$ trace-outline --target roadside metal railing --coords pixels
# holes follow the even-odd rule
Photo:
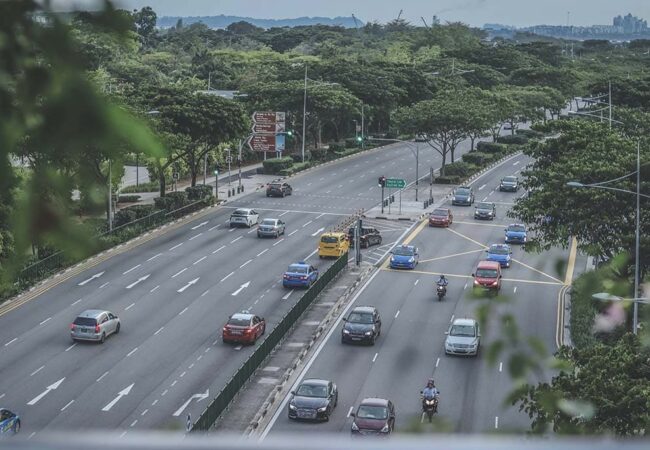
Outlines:
[[[300,317],[329,283],[348,264],[348,256],[347,252],[337,259],[302,296],[259,345],[251,355],[240,367],[192,425],[191,432],[206,431],[212,427],[240,390],[246,384],[250,378],[259,368],[277,345],[284,339],[286,335],[294,326]]]

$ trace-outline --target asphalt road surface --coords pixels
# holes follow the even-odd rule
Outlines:
[[[337,384],[339,392],[338,406],[328,423],[304,423],[290,421],[287,416],[287,396],[263,434],[329,432],[350,433],[351,419],[348,414],[367,396],[391,399],[396,405],[396,430],[434,429],[451,432],[477,433],[509,430],[518,431],[529,429],[530,420],[514,407],[504,404],[504,399],[514,386],[508,372],[508,354],[502,354],[493,366],[485,358],[487,345],[501,337],[501,315],[512,314],[523,337],[533,336],[541,340],[551,354],[555,351],[558,296],[567,276],[571,278],[573,269],[557,271],[558,261],[566,263],[570,252],[556,249],[539,254],[527,254],[520,246],[513,246],[513,267],[504,270],[500,300],[472,298],[472,274],[478,261],[485,258],[485,248],[492,243],[504,243],[504,228],[510,222],[505,213],[523,192],[509,193],[498,191],[499,180],[505,175],[518,175],[528,159],[520,154],[477,179],[473,184],[477,201],[489,201],[497,204],[497,218],[493,221],[478,221],[473,218],[474,207],[448,206],[453,210],[454,224],[448,229],[430,228],[423,223],[404,239],[420,249],[420,262],[415,270],[393,271],[383,265],[350,306],[375,305],[382,315],[382,333],[374,346],[355,346],[341,344],[341,321],[336,324],[330,334],[307,363],[300,378],[321,378],[333,380]],[[487,327],[482,330],[481,352],[477,358],[444,355],[445,332],[454,318],[477,318],[477,306],[491,305],[492,314]],[[442,393],[439,412],[434,425],[423,424],[419,394],[431,376]],[[442,272],[449,278],[448,294],[443,302],[437,302],[434,284]],[[542,378],[550,378],[547,371]]]
[[[254,192],[194,221],[111,258],[55,286],[38,297],[0,316],[0,403],[22,415],[22,433],[30,436],[42,430],[111,429],[123,430],[160,428],[183,429],[187,413],[195,419],[254,349],[221,343],[221,328],[231,313],[247,310],[266,318],[270,330],[299,298],[300,292],[284,290],[280,283],[283,271],[290,263],[306,259],[323,271],[331,263],[314,257],[318,236],[357,210],[379,204],[380,194],[376,177],[383,175],[414,181],[414,159],[410,150],[404,145],[368,152],[320,167],[291,179],[295,194],[285,198],[266,198],[264,192]],[[109,337],[103,345],[71,342],[68,326],[81,311],[96,308],[107,309],[118,315],[123,323],[120,334]],[[278,239],[257,239],[254,229],[228,229],[227,221],[233,207],[252,206],[264,217],[282,217],[287,224],[286,235]],[[430,149],[420,151],[420,174],[427,173],[430,165],[437,167],[441,158]],[[384,249],[370,249],[377,261],[402,231],[388,225],[384,231]],[[393,288],[406,289],[402,280]],[[393,302],[392,298],[382,295],[382,301]]]

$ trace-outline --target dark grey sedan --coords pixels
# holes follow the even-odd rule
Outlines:
[[[452,198],[452,205],[456,205],[471,206],[474,202],[474,196],[472,188],[465,186],[461,186],[456,189],[453,193]]]
[[[479,202],[475,208],[474,218],[477,219],[493,220],[496,216],[496,207],[494,203],[486,202]]]
[[[273,237],[278,238],[281,234],[285,234],[285,224],[282,220],[278,219],[267,218],[262,220],[262,222],[258,224],[257,235],[259,237]]]
[[[292,396],[289,402],[288,409],[288,416],[290,419],[311,420],[319,420],[328,421],[338,401],[338,393],[336,385],[331,381],[319,379],[307,379],[302,381],[296,390],[291,392]]]

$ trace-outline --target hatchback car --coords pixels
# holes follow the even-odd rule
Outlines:
[[[222,339],[224,343],[235,343],[254,344],[261,335],[265,334],[265,322],[264,318],[248,313],[236,313],[231,316],[222,330]]]
[[[478,355],[480,344],[480,334],[478,322],[473,319],[455,319],[450,326],[448,331],[445,333],[447,336],[445,342],[445,354],[466,355]]]
[[[285,224],[282,220],[278,219],[274,219],[266,218],[258,225],[257,234],[258,237],[266,237],[268,236],[277,238],[281,235],[285,234]]]
[[[527,233],[526,226],[522,224],[510,224],[505,230],[505,243],[510,243],[525,244],[527,241]]]
[[[471,206],[474,202],[474,194],[472,188],[466,186],[462,186],[455,189],[452,196],[452,205],[458,205]]]
[[[482,219],[493,220],[496,216],[496,206],[494,203],[486,202],[480,202],[475,206],[474,219]]]
[[[360,404],[356,411],[349,415],[354,418],[351,427],[352,434],[363,435],[380,435],[387,436],[391,434],[394,429],[395,421],[395,408],[393,403],[389,400],[378,398],[365,398]]]
[[[310,288],[313,283],[318,279],[319,273],[316,268],[302,261],[301,262],[290,265],[283,276],[283,287],[293,288],[294,287],[301,287]]]
[[[505,191],[516,192],[519,188],[518,177],[514,176],[507,176],[502,178],[500,183],[499,190],[501,191]]]
[[[328,232],[323,234],[322,233],[319,243],[318,252],[319,258],[334,257],[340,257],[349,251],[349,240],[347,234],[340,232]]]
[[[230,217],[229,224],[231,228],[237,226],[244,226],[249,228],[258,223],[259,218],[259,214],[255,210],[251,209],[243,208],[239,208],[232,213]]]
[[[499,291],[501,287],[501,266],[499,262],[483,260],[478,263],[475,273],[471,274],[474,278],[474,283],[473,285],[475,289],[482,289],[495,292]]]
[[[487,261],[495,261],[500,263],[501,267],[509,268],[511,265],[512,251],[509,245],[505,244],[492,244],[487,251]]]
[[[4,408],[0,408],[0,435],[5,434],[15,434],[19,432],[21,425],[21,421],[19,416],[9,410]]]
[[[453,215],[450,209],[446,208],[436,208],[430,213],[429,220],[429,226],[433,227],[436,226],[449,227],[453,222]]]
[[[391,253],[390,262],[390,269],[415,269],[419,260],[419,253],[417,247],[406,245],[396,246]]]
[[[382,239],[380,232],[374,228],[362,227],[360,233],[359,239],[361,248],[367,248],[373,245],[381,245]],[[350,227],[348,231],[348,239],[350,243],[350,247],[353,248],[354,246],[354,238],[356,227]]]
[[[95,341],[103,343],[109,335],[119,333],[121,326],[119,318],[114,314],[105,310],[86,310],[77,317],[70,326],[70,333],[73,341],[85,340],[88,341]]]
[[[271,183],[267,185],[266,192],[267,197],[275,196],[284,197],[288,195],[292,195],[292,187],[287,183],[282,183],[279,182],[275,183]]]
[[[354,308],[347,318],[343,318],[344,324],[341,337],[342,343],[368,343],[372,346],[381,333],[381,318],[377,309],[372,306],[359,306]]]
[[[328,421],[338,401],[338,393],[336,385],[331,381],[319,379],[305,379],[300,384],[296,390],[291,392],[292,396],[288,405],[288,415],[289,419],[310,420],[319,420]]]

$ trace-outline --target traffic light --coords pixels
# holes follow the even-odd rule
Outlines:
[[[218,176],[219,172],[219,167],[220,166],[216,165],[213,172],[215,176]]]
[[[293,130],[287,130],[286,132],[286,136],[288,137],[292,137],[293,135]]]
[[[379,177],[378,178],[378,186],[384,188],[386,183],[386,178],[385,176],[381,176]]]
[[[357,142],[361,143],[362,141],[363,140],[361,136],[357,136],[356,138]]]

